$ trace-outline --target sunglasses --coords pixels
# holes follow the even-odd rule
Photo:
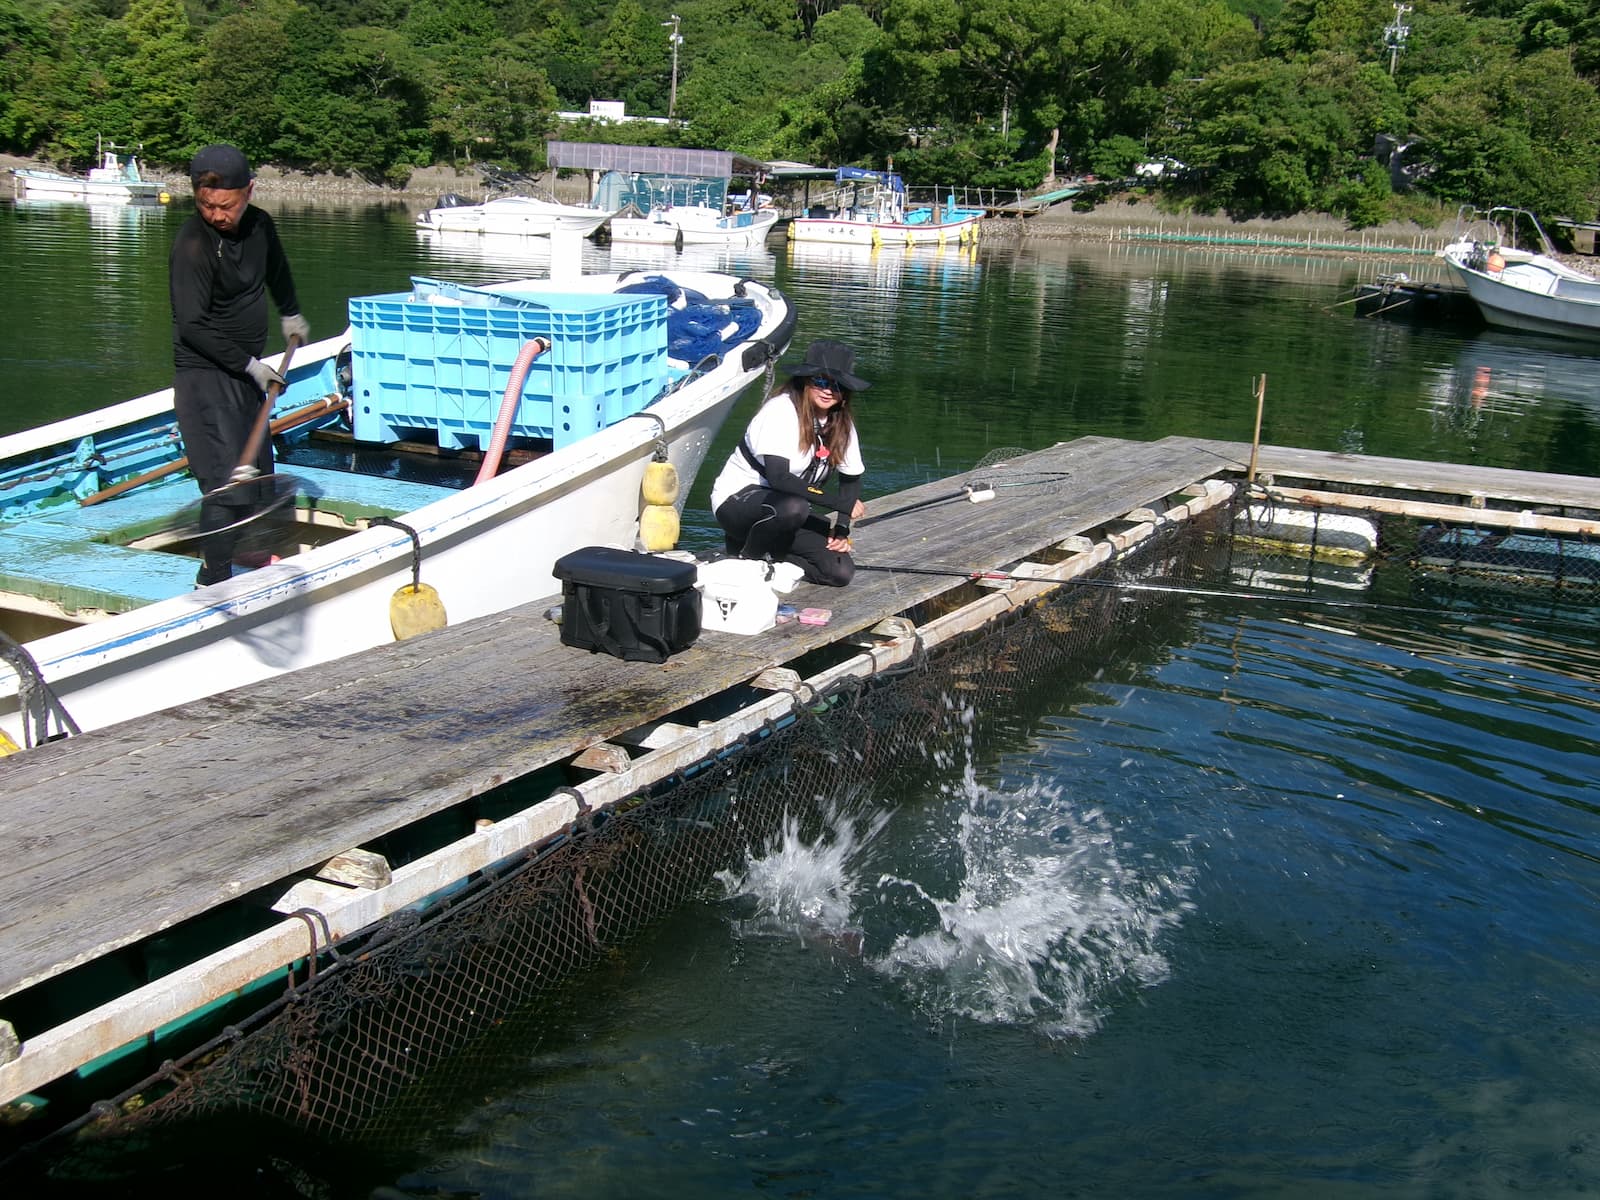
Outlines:
[[[841,383],[828,375],[811,376],[809,380],[810,385],[820,390],[839,392],[844,390]]]

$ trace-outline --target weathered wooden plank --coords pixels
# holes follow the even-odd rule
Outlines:
[[[6,995],[258,888],[311,869],[341,849],[366,842],[734,685],[948,590],[959,579],[864,572],[845,590],[803,589],[793,599],[834,609],[829,627],[789,624],[750,638],[707,632],[696,646],[661,665],[629,663],[560,646],[557,629],[540,617],[550,599],[201,701],[138,722],[51,744],[0,764],[8,802],[0,811],[0,995]],[[1069,470],[1069,486],[1056,495],[939,506],[860,528],[856,553],[965,573],[1014,560],[1193,482],[1216,468],[1213,454],[1178,441],[1142,444],[1086,439],[1040,452],[1030,467]],[[946,481],[874,502],[882,511],[951,489]],[[937,555],[926,548],[930,534],[941,541]]]
[[[1258,458],[1258,472],[1272,475],[1280,482],[1288,478],[1309,483],[1326,482],[1377,489],[1393,489],[1460,497],[1484,496],[1518,504],[1600,510],[1600,478],[1389,458],[1356,454],[1342,454],[1263,445]],[[1209,441],[1197,443],[1238,464],[1248,459],[1248,445]]]
[[[1095,530],[1215,476],[1243,472],[1249,446],[1175,438],[1144,444],[1091,437],[1039,452],[1029,467],[1070,472],[1064,485],[1045,496],[998,496],[984,505],[955,500],[857,527],[857,558],[887,571],[865,571],[844,591],[801,588],[792,600],[834,609],[829,627],[788,624],[750,638],[714,633],[664,665],[635,664],[570,650],[541,616],[550,599],[424,636],[0,761],[0,995],[6,995],[248,892],[312,870],[333,854],[455,805],[603,739],[615,739],[831,641],[844,640],[961,583],[970,572],[1003,566]],[[1259,469],[1284,477],[1468,496],[1485,493],[1528,504],[1600,509],[1600,481],[1261,447]],[[947,479],[868,503],[879,514],[952,491]]]
[[[307,903],[322,911],[315,923],[284,922],[30,1039],[24,1051],[10,1063],[0,1059],[0,1101],[25,1093],[120,1045],[291,962],[309,950],[309,939],[324,931],[329,938],[358,930],[488,863],[501,860],[555,832],[576,813],[574,798],[557,793],[498,823],[479,820],[473,833],[395,871],[392,885],[375,891],[344,889],[344,894],[296,891],[279,902],[291,912]],[[793,710],[794,694],[776,691],[716,722],[683,732],[674,743],[631,763],[625,772],[598,776],[578,785],[591,809],[605,807],[688,766]],[[879,624],[905,626],[893,639],[804,680],[811,693],[823,694],[835,680],[866,676],[901,663],[945,639],[976,627],[998,610],[988,598],[974,601],[919,628],[899,618]],[[1070,580],[1108,558],[1110,543],[1085,544],[1070,559],[1050,565],[1045,573],[1053,581]],[[1232,489],[1221,486],[1180,509],[1185,518],[1226,499]],[[1042,582],[1018,585],[1018,602],[1057,584]]]

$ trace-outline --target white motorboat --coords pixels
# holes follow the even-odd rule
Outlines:
[[[452,195],[442,197],[438,205],[420,214],[416,222],[419,228],[445,232],[463,232],[502,235],[547,236],[559,231],[587,237],[612,217],[612,212],[586,205],[569,205],[530,196],[510,195],[475,204]]]
[[[611,236],[614,243],[638,243],[682,246],[693,245],[760,246],[779,217],[775,210],[740,210],[729,213],[704,205],[668,205],[655,208],[645,217],[612,217]]]
[[[146,179],[137,154],[108,142],[97,142],[98,165],[90,168],[86,176],[76,176],[44,169],[20,168],[12,171],[28,198],[127,204],[135,202],[161,203],[170,199],[167,185],[161,181]]]
[[[640,535],[641,487],[648,465],[665,455],[686,492],[737,397],[785,350],[795,321],[790,303],[773,287],[722,273],[675,271],[524,280],[477,288],[414,279],[411,292],[350,300],[351,329],[294,354],[272,424],[280,476],[292,480],[297,499],[251,529],[254,568],[222,583],[196,589],[196,543],[174,544],[170,529],[199,496],[184,467],[170,388],[0,440],[0,578],[0,663],[0,730],[19,747],[50,737],[51,694],[79,730],[99,727],[392,641],[391,600],[418,579],[435,589],[451,624],[555,593],[552,562],[584,545],[635,545]],[[534,338],[548,338],[550,349],[524,364]],[[494,474],[496,443],[503,444],[507,469]]]
[[[1522,210],[1494,209],[1487,214],[1487,230],[1460,235],[1438,253],[1460,280],[1490,326],[1585,340],[1600,340],[1600,279],[1573,269],[1551,256],[1549,243],[1534,217]],[[1509,233],[1520,221],[1531,223],[1546,253],[1515,247]]]

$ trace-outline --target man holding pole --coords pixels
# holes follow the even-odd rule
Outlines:
[[[309,329],[299,307],[289,263],[270,215],[250,204],[254,181],[246,156],[232,145],[210,145],[196,154],[189,166],[197,210],[178,230],[169,256],[169,283],[173,323],[175,409],[189,464],[202,492],[200,523],[205,557],[196,581],[199,587],[229,579],[240,525],[258,501],[263,486],[240,483],[274,471],[270,438],[261,436],[248,463],[252,431],[273,387],[282,389],[285,379],[259,357],[266,349],[269,293],[280,315],[283,335],[291,345],[307,340]]]

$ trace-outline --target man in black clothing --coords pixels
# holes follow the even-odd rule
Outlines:
[[[197,210],[178,230],[169,257],[169,282],[173,322],[175,410],[190,466],[203,495],[199,525],[206,536],[198,586],[229,579],[240,525],[260,498],[263,488],[225,485],[274,471],[270,439],[264,438],[252,465],[240,462],[268,386],[285,380],[259,357],[266,346],[269,291],[280,315],[283,335],[307,340],[309,329],[300,311],[289,264],[270,215],[250,204],[254,181],[246,156],[233,146],[213,145],[198,152],[189,167]]]

